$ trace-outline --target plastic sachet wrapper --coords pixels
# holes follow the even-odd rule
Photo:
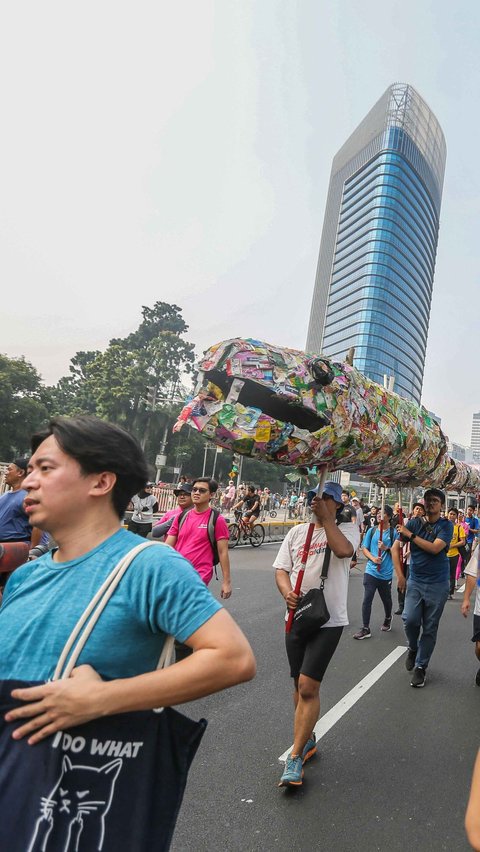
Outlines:
[[[207,438],[235,452],[283,465],[298,466],[326,465],[331,471],[341,469],[366,476],[371,480],[387,485],[409,485],[422,484],[453,489],[475,491],[480,490],[480,467],[454,461],[447,455],[447,441],[439,425],[425,409],[368,379],[347,363],[332,362],[327,358],[250,339],[234,339],[219,343],[207,350],[198,366],[198,382],[193,399],[187,401],[175,425],[175,431],[187,424],[196,429]]]

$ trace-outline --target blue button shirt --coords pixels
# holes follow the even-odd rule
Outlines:
[[[407,529],[418,537],[433,543],[435,539],[440,539],[446,543],[447,547],[443,549],[437,555],[428,553],[416,545],[415,540],[411,544],[411,557],[409,574],[412,579],[423,582],[428,581],[434,583],[448,581],[449,577],[449,561],[446,554],[453,536],[453,524],[445,518],[439,518],[435,524],[431,524],[425,519],[413,518],[406,522]]]
[[[469,527],[469,532],[466,540],[468,544],[472,544],[474,540],[474,535],[473,531],[480,529],[480,523],[477,517],[473,516],[471,518],[465,517],[464,521]]]
[[[0,542],[17,541],[30,541],[31,537],[32,529],[27,516],[23,508],[23,502],[28,493],[23,489],[7,492],[0,497]]]

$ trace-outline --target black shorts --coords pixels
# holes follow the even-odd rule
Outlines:
[[[479,642],[480,644],[480,615],[475,615],[474,613],[473,620],[473,629],[474,631],[472,639],[473,642]]]
[[[315,680],[321,682],[332,657],[335,651],[343,631],[343,627],[328,627],[322,628],[315,634],[307,639],[297,636],[293,631],[285,634],[286,651],[290,666],[290,673],[292,678],[298,678],[301,673]]]
[[[148,534],[152,531],[152,523],[140,523],[130,520],[127,527],[128,531],[132,532],[142,537],[146,538]]]

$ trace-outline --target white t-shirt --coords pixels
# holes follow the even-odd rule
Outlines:
[[[359,528],[363,527],[364,521],[364,515],[363,511],[360,506],[353,506],[354,509],[356,514],[356,523],[359,527]]]
[[[325,582],[324,593],[330,619],[323,627],[348,626],[347,600],[351,557],[339,558],[332,551],[327,578]],[[289,572],[292,589],[295,587],[296,579],[301,566],[301,558],[309,524],[302,524],[292,528],[283,541],[273,565],[274,568]],[[302,594],[313,588],[319,588],[327,540],[324,528],[314,529],[301,589]],[[356,524],[344,523],[339,525],[340,530],[353,547],[354,551],[358,548],[360,540],[359,528]]]
[[[480,557],[480,546],[476,548],[464,570],[469,576],[479,577],[479,563],[478,561]],[[480,616],[480,587],[477,582],[476,590],[474,611],[474,615]]]
[[[153,508],[157,501],[153,495],[148,495],[145,497],[141,498],[137,495],[134,495],[131,500],[133,507],[133,511],[131,520],[136,523],[152,523],[153,519]]]

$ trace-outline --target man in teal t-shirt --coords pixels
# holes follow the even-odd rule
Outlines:
[[[363,583],[364,587],[364,597],[362,607],[362,614],[363,626],[353,637],[359,641],[371,637],[370,622],[372,603],[377,590],[383,603],[385,615],[381,629],[382,633],[391,631],[392,609],[392,601],[391,590],[393,571],[391,548],[398,535],[392,526],[393,509],[386,504],[384,511],[384,518],[381,542],[380,538],[380,527],[371,527],[367,532],[364,539],[362,550],[368,561],[365,570]]]
[[[130,565],[94,628],[69,679],[13,690],[11,695],[23,704],[5,714],[6,722],[23,722],[12,734],[16,740],[26,736],[31,745],[54,733],[105,715],[170,706],[189,701],[252,678],[256,665],[246,638],[225,610],[217,603],[186,560],[165,545],[154,544],[140,553]],[[119,528],[130,497],[146,484],[148,472],[140,445],[126,431],[94,417],[56,418],[45,431],[33,437],[29,472],[23,485],[27,493],[24,506],[31,523],[52,534],[58,549],[16,570],[7,583],[0,615],[0,678],[43,681],[51,676],[64,646],[79,617],[119,560],[144,539]],[[182,663],[157,672],[155,668],[167,633],[188,644],[196,653]]]

